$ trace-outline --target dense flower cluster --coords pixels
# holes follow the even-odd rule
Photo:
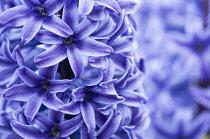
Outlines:
[[[210,131],[210,115],[209,111],[210,105],[210,87],[210,61],[209,57],[210,49],[210,32],[209,19],[210,13],[209,0],[163,0],[145,0],[139,9],[140,37],[139,42],[141,46],[139,51],[144,57],[146,65],[146,74],[144,85],[149,100],[147,104],[149,109],[152,122],[145,136],[146,139],[208,139]]]
[[[0,52],[0,90],[1,94],[0,107],[0,139],[19,139],[19,138],[32,139],[78,138],[87,139],[109,139],[107,138],[118,139],[122,138],[131,139],[138,139],[142,138],[142,131],[149,125],[149,120],[145,104],[147,101],[142,85],[143,75],[143,60],[136,61],[135,57],[136,45],[136,36],[137,24],[133,15],[137,7],[137,3],[130,0],[0,0],[0,39],[1,43]]]

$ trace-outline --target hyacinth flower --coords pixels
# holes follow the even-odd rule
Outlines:
[[[178,139],[179,138],[184,138],[199,139],[204,136],[204,135],[207,131],[209,127],[209,124],[208,126],[209,121],[208,116],[209,118],[209,113],[207,112],[203,112],[201,113],[196,117],[192,120],[192,114],[189,113],[188,110],[184,108],[181,108],[177,110],[173,117],[173,120],[169,120],[168,124],[163,122],[163,119],[160,120],[155,122],[155,126],[156,130],[160,136],[158,137],[161,137],[165,139],[172,138]],[[185,117],[181,116],[181,112],[183,112],[185,113]],[[162,125],[161,123],[162,121]]]
[[[65,121],[61,121],[62,117],[58,117],[55,115],[49,115],[49,117],[39,113],[37,113],[30,125],[27,125],[14,120],[12,121],[11,122],[12,129],[19,135],[24,138],[53,138],[51,139],[63,138],[67,139],[69,138],[68,136],[76,131],[82,124],[83,123],[82,116],[80,115],[75,116],[75,117]],[[56,123],[54,122],[55,118],[59,118],[60,119],[56,119],[61,122],[60,123]],[[49,113],[50,114],[53,112]]]
[[[56,64],[61,61],[68,57],[69,62],[72,69],[76,78],[82,77],[82,73],[84,69],[82,58],[81,54],[89,56],[100,56],[109,55],[113,50],[111,47],[105,44],[90,38],[89,35],[93,32],[94,32],[98,25],[98,23],[97,22],[93,22],[87,18],[83,19],[83,20],[79,25],[78,22],[78,17],[76,11],[74,11],[74,15],[71,14],[72,10],[74,10],[77,3],[76,1],[71,1],[73,2],[66,2],[64,8],[63,17],[65,22],[72,28],[73,32],[74,33],[68,36],[69,37],[64,37],[56,35],[46,31],[41,31],[37,34],[36,38],[41,42],[49,44],[53,44],[50,49],[47,50],[39,55],[38,54],[35,58],[35,62],[38,68],[50,66]]]
[[[61,1],[49,0],[30,1],[20,0],[21,4],[17,1],[11,1],[8,7],[0,16],[0,22],[3,27],[8,27],[8,31],[2,33],[9,34],[12,29],[8,26],[17,27],[22,31],[22,43],[20,49],[24,54],[24,59],[28,57],[26,53],[37,48],[44,48],[45,52],[37,52],[33,61],[25,61],[24,66],[18,68],[16,73],[21,80],[5,89],[2,93],[3,99],[9,102],[13,102],[17,101],[21,104],[17,111],[11,113],[17,117],[8,119],[9,129],[15,136],[25,138],[87,138],[91,139],[98,138],[104,139],[109,138],[141,138],[142,131],[147,127],[148,121],[146,112],[143,108],[147,100],[142,88],[142,74],[135,60],[134,49],[135,34],[137,27],[134,19],[131,15],[134,11],[136,3],[129,0],[108,0],[104,1],[98,0],[65,0]],[[9,18],[5,18],[11,13],[17,10],[16,16]],[[17,39],[19,40],[18,33],[15,33]],[[35,37],[38,41],[32,38]]]
[[[64,3],[64,0],[45,0],[41,1],[29,0],[21,0],[22,5],[19,5],[9,9],[3,12],[0,17],[0,24],[3,25],[7,25],[15,27],[20,26],[24,26],[22,30],[22,35],[21,39],[23,44],[27,44],[37,33],[40,29],[42,27],[48,30],[64,37],[68,37],[71,34],[72,30],[59,18],[55,15],[62,7]]]
[[[23,66],[24,64],[24,59],[20,51],[20,47],[18,46],[17,46],[14,48],[12,53],[11,54],[10,47],[10,42],[9,38],[5,36],[3,41],[1,47],[2,56],[0,56],[0,66],[1,64],[0,71],[0,75],[2,78],[0,82],[0,85],[5,85],[6,83],[8,88],[10,86],[14,83],[19,79],[16,71],[17,71],[18,68]]]
[[[42,103],[49,108],[56,110],[58,110],[58,106],[62,105],[64,103],[59,99],[57,98],[56,93],[65,91],[66,90],[70,87],[72,81],[68,80],[55,80],[54,78],[57,67],[56,65],[51,67],[40,69],[39,70],[39,75],[38,75],[31,70],[26,67],[19,68],[17,72],[19,76],[24,82],[24,83],[19,84],[7,89],[3,92],[3,97],[7,99],[10,99],[20,101],[27,101],[24,112],[26,117],[29,123],[34,117],[38,111]]]

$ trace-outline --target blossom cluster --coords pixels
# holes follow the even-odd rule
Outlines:
[[[209,18],[210,14],[209,0],[163,0],[147,0],[149,1],[144,1],[139,9],[139,24],[140,22],[139,41],[140,46],[139,51],[145,60],[145,82],[143,83],[149,100],[147,105],[150,112],[151,124],[145,135],[145,138],[150,139],[205,139],[209,138],[210,124],[210,115],[209,111],[210,105],[210,65],[209,55],[210,51],[210,22]]]
[[[131,139],[138,139],[142,138],[142,133],[149,124],[148,112],[144,105],[147,101],[142,84],[144,73],[144,61],[141,59],[137,62],[135,52],[137,48],[137,25],[136,20],[133,14],[137,8],[138,4],[134,1],[128,0],[0,0],[0,96],[0,138],[3,139],[42,139],[70,138],[95,139],[118,139],[122,138]]]

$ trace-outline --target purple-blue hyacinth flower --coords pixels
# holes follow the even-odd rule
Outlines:
[[[64,22],[59,18],[55,15],[62,7],[64,3],[64,0],[42,0],[38,1],[34,0],[21,0],[22,5],[16,6],[12,8],[7,10],[0,15],[0,24],[4,25],[15,26],[15,27],[19,26],[23,26],[21,39],[22,39],[23,44],[25,44],[32,40],[33,38],[37,33],[40,29],[42,27],[48,30],[64,37],[68,37],[71,34],[72,30],[67,26],[65,22]]]
[[[55,80],[54,77],[56,72],[57,66],[58,65],[56,65],[51,67],[40,69],[39,70],[37,75],[34,71],[33,71],[25,67],[20,68],[17,72],[19,76],[24,82],[25,83],[18,84],[12,87],[7,89],[3,92],[3,96],[7,99],[10,99],[20,101],[27,101],[24,112],[29,122],[32,120],[38,111],[42,103],[49,108],[56,110],[58,110],[58,107],[64,103],[56,96],[56,93],[66,91],[70,86],[72,82],[71,80]]]
[[[6,83],[8,88],[10,86],[14,83],[19,79],[17,74],[17,70],[18,68],[23,66],[24,64],[24,59],[20,51],[20,46],[16,46],[13,50],[12,54],[10,48],[10,43],[9,38],[5,36],[3,41],[1,47],[2,56],[0,56],[0,76],[2,77],[0,81],[0,85],[5,85]]]
[[[68,120],[62,121],[62,117],[58,117],[55,115],[50,115],[51,113],[50,114],[49,112],[49,117],[39,113],[37,113],[30,125],[27,125],[14,120],[12,121],[11,122],[12,129],[19,135],[24,138],[42,138],[61,139],[69,139],[69,137],[68,136],[75,132],[82,124],[83,123],[82,116],[80,115],[75,116],[75,117]],[[60,121],[60,123],[55,123],[55,119],[55,118],[59,118],[60,119],[56,119]],[[54,118],[54,119],[52,119],[50,118]],[[53,116],[54,116],[56,117],[52,117]]]
[[[59,36],[50,32],[46,31],[40,31],[37,35],[36,37],[40,42],[48,44],[54,44],[47,50],[39,55],[35,56],[35,61],[36,65],[40,68],[54,65],[68,57],[69,62],[72,69],[76,78],[77,78],[81,77],[84,69],[84,66],[81,53],[82,54],[88,56],[103,56],[108,55],[113,51],[112,47],[93,39],[88,35],[90,35],[95,31],[98,25],[98,23],[90,20],[91,19],[86,18],[82,20],[80,24],[78,24],[78,14],[76,11],[73,11],[77,5],[77,1],[74,1],[70,2],[66,2],[64,6],[63,18],[66,23],[72,28],[73,32],[67,37]],[[74,12],[74,16],[72,13],[70,12]]]

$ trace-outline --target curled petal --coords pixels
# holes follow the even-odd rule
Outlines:
[[[41,83],[44,79],[37,74],[33,71],[26,67],[21,67],[23,68],[19,68],[17,71],[17,72],[19,76],[28,86],[33,87],[34,87]]]
[[[78,40],[79,40],[83,39],[87,37],[91,34],[96,30],[98,26],[98,22],[93,21],[87,18],[83,19],[82,21],[74,31],[73,37],[77,39]]]
[[[65,105],[64,104],[56,95],[57,94],[46,94],[44,98],[43,103],[46,107],[50,108],[50,109],[58,111],[58,110],[61,105]]]
[[[125,16],[125,10],[121,10],[123,11],[120,13],[119,19],[116,20],[118,20],[117,24],[113,30],[106,36],[108,37],[113,36],[121,27],[123,23]]]
[[[87,15],[91,12],[94,5],[94,0],[80,0],[78,6],[78,12],[81,17],[83,17]]]
[[[25,125],[13,120],[10,124],[11,124],[13,130],[19,135],[24,138],[29,138],[34,139],[39,138],[43,138],[45,135],[35,128],[33,126],[29,125]]]
[[[50,16],[45,19],[42,26],[44,28],[47,30],[48,30],[60,36],[65,37],[69,37],[73,32],[71,28],[62,20],[55,15],[51,16]]]
[[[19,80],[19,77],[17,71],[16,69],[12,77],[11,78],[11,79],[7,85],[5,86],[8,88],[12,86]]]
[[[79,104],[80,103],[71,101],[70,103],[59,107],[59,110],[64,113],[72,115],[76,115],[80,113],[80,109]]]
[[[57,73],[58,64],[45,68],[42,68],[38,69],[38,74],[42,77],[49,79],[54,79],[55,77],[56,71]]]
[[[42,30],[38,32],[35,38],[39,41],[43,43],[50,44],[62,44],[64,40],[64,38],[57,35],[49,31],[43,30]]]
[[[46,132],[53,127],[54,123],[54,121],[53,121],[46,116],[42,114],[38,113],[34,118],[34,119],[31,123],[34,127],[42,132]]]
[[[74,46],[69,46],[71,47],[67,48],[67,54],[70,65],[73,71],[76,78],[80,78],[82,75],[84,70],[84,66],[83,62],[82,57],[78,48]]]
[[[112,104],[119,103],[125,100],[124,99],[124,98],[120,96],[109,94],[105,94],[97,92],[90,92],[89,94],[88,92],[88,97],[89,95],[91,99],[95,102],[103,104]]]
[[[49,16],[53,15],[61,9],[64,4],[64,1],[66,0],[47,0],[44,4],[44,6],[46,10],[46,12],[47,12]]]
[[[34,7],[39,5],[39,3],[35,0],[20,0],[22,4],[26,5],[28,7]]]
[[[1,51],[3,56],[7,59],[11,61],[15,61],[14,60],[11,54],[10,47],[10,41],[8,37],[6,36],[5,35],[2,43],[1,46]]]
[[[108,45],[112,46],[115,52],[115,53],[119,53],[132,51],[133,46],[132,45],[133,41],[132,43],[132,40],[126,37],[122,37],[120,38],[115,40],[115,41]]]
[[[104,6],[116,12],[116,13],[120,13],[121,11],[121,9],[118,3],[114,0],[94,0],[95,2],[96,3],[100,5]]]
[[[95,78],[89,80],[83,83],[84,85],[89,86],[93,86],[99,84],[103,79],[103,70],[102,68],[99,72],[99,75]]]
[[[76,29],[76,28],[78,25],[78,12],[77,5],[78,1],[76,0],[67,0],[65,3],[63,11],[63,16],[62,16],[64,21],[69,25],[72,30]]]
[[[24,113],[26,117],[28,122],[30,123],[34,118],[34,117],[37,113],[41,105],[45,95],[44,92],[36,92],[38,93],[34,93],[31,97],[29,101],[28,101],[24,110]]]
[[[24,26],[22,32],[22,37],[21,35],[22,43],[25,45],[26,44],[34,38],[34,37],[40,29],[41,27],[43,22],[43,18],[42,18],[38,16],[31,16],[33,17],[29,18],[27,22]]]
[[[0,69],[4,69],[6,67],[10,67],[13,63],[14,65],[14,61],[12,61],[8,59],[1,56],[0,57]]]
[[[48,81],[50,82],[50,89],[49,93],[54,93],[63,92],[67,90],[72,84],[72,81],[70,80],[65,79],[67,80],[52,80]]]
[[[112,18],[109,18],[111,17],[107,14],[105,19],[104,19],[102,23],[94,33],[94,37],[95,35],[98,36],[104,36],[111,32],[114,28],[116,24],[115,23]]]
[[[24,83],[20,84],[19,84],[7,89],[3,91],[3,97],[7,99],[15,100],[20,101],[28,101],[34,93],[36,93],[40,90],[35,88],[30,87]]]
[[[85,38],[85,39],[78,41],[77,41],[75,45],[76,45],[82,54],[89,56],[102,56],[109,55],[112,51],[113,53],[113,50],[111,46],[105,44],[95,40],[91,38]]]
[[[65,137],[73,133],[81,126],[83,122],[81,114],[79,115],[78,115],[73,118],[69,120],[66,120],[66,121],[59,124],[60,134],[61,137]]]
[[[85,88],[83,87],[78,87],[80,88],[73,89],[71,96],[71,97],[74,102],[80,101],[84,101],[85,93]]]
[[[89,134],[90,133],[94,131],[96,125],[95,122],[95,115],[93,107],[90,103],[91,102],[89,102],[85,100],[86,101],[80,102],[80,107],[82,116],[85,123],[88,129]]]
[[[126,100],[121,103],[128,105],[129,106],[138,107],[143,103],[147,102],[148,99],[147,98],[144,94],[135,92],[130,90],[120,90],[122,91],[118,91],[119,95],[123,96],[125,99]]]
[[[17,6],[13,8],[11,8],[7,10],[0,15],[0,24],[4,24],[3,25],[10,22],[10,21],[15,20],[23,16],[26,16],[29,10],[29,8],[23,5],[19,6]],[[20,22],[21,22],[21,20],[17,20]]]
[[[17,61],[17,62],[20,68],[21,67],[24,65],[24,60],[23,55],[22,55],[20,50],[20,46],[19,45],[15,47],[13,51],[14,56]]]
[[[48,112],[48,117],[54,121],[56,123],[60,123],[64,120],[64,116],[65,114],[59,111],[57,111],[50,109]]]
[[[105,61],[104,57],[90,57],[89,59],[89,63],[92,67],[101,68],[106,68],[106,59]]]
[[[120,5],[121,9],[125,9],[127,14],[130,14],[136,11],[137,9],[137,3],[133,1],[119,1],[118,4]]]
[[[122,117],[122,115],[120,111],[116,110],[115,109],[109,117],[105,124],[100,128],[97,134],[97,138],[103,139],[107,139],[108,138],[117,131],[121,121]]]
[[[17,67],[14,66],[14,67],[4,69],[0,69],[0,74],[1,80],[0,81],[0,85],[4,85],[10,81],[12,77],[14,72]]]
[[[94,5],[94,6],[91,12],[88,16],[88,18],[89,18],[94,21],[99,21],[104,20],[105,16],[106,18],[106,13],[104,11],[105,7],[100,5]]]
[[[66,47],[62,44],[58,45],[54,45],[52,46],[42,53],[36,56],[35,56],[34,60],[37,66],[37,67],[42,68],[51,66],[57,64],[63,60],[67,57],[66,52]]]

